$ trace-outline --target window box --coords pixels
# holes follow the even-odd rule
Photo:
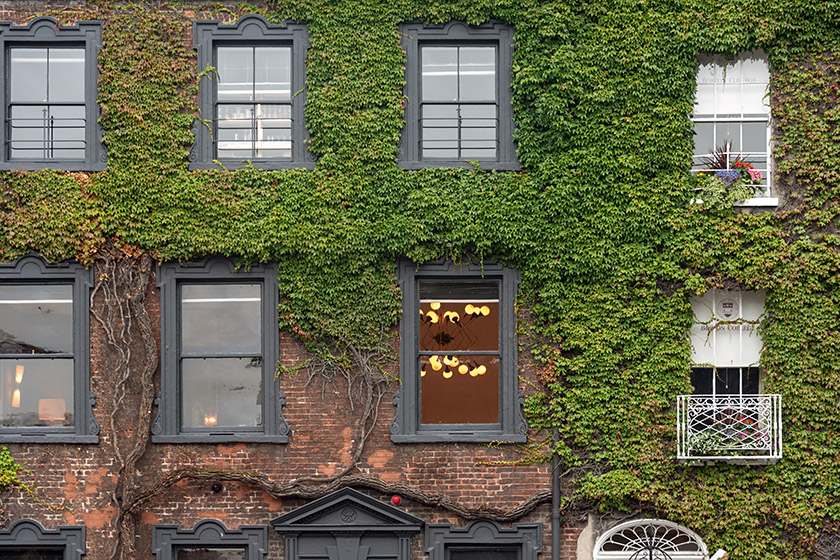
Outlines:
[[[768,464],[777,462],[782,457],[782,442],[781,395],[680,395],[677,402],[677,417],[678,459],[686,461],[711,462],[715,461],[742,464]]]

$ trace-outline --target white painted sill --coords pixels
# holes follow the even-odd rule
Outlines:
[[[778,197],[753,197],[745,200],[739,203],[736,203],[732,206],[737,207],[769,208],[774,208],[778,206]],[[701,204],[704,202],[699,198],[694,198],[690,200],[690,204]]]
[[[747,199],[739,203],[734,204],[735,207],[774,207],[774,208],[778,206],[778,197],[756,197]]]

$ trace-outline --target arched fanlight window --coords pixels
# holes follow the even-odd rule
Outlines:
[[[649,519],[642,519],[622,523],[611,529],[601,536],[596,543],[594,560],[702,560],[707,557],[707,548],[698,535],[684,527],[668,521]]]

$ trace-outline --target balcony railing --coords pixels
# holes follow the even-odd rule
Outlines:
[[[767,464],[776,462],[782,455],[781,395],[683,395],[678,397],[677,406],[678,460],[705,462],[726,462],[742,464]]]

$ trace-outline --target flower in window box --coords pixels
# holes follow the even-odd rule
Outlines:
[[[703,161],[709,168],[696,173],[696,189],[699,201],[707,208],[720,210],[731,208],[733,204],[741,202],[755,195],[756,186],[760,185],[761,179],[761,172],[748,163],[742,160],[741,155],[733,155],[731,141],[725,141],[722,145],[714,149],[710,156]]]

